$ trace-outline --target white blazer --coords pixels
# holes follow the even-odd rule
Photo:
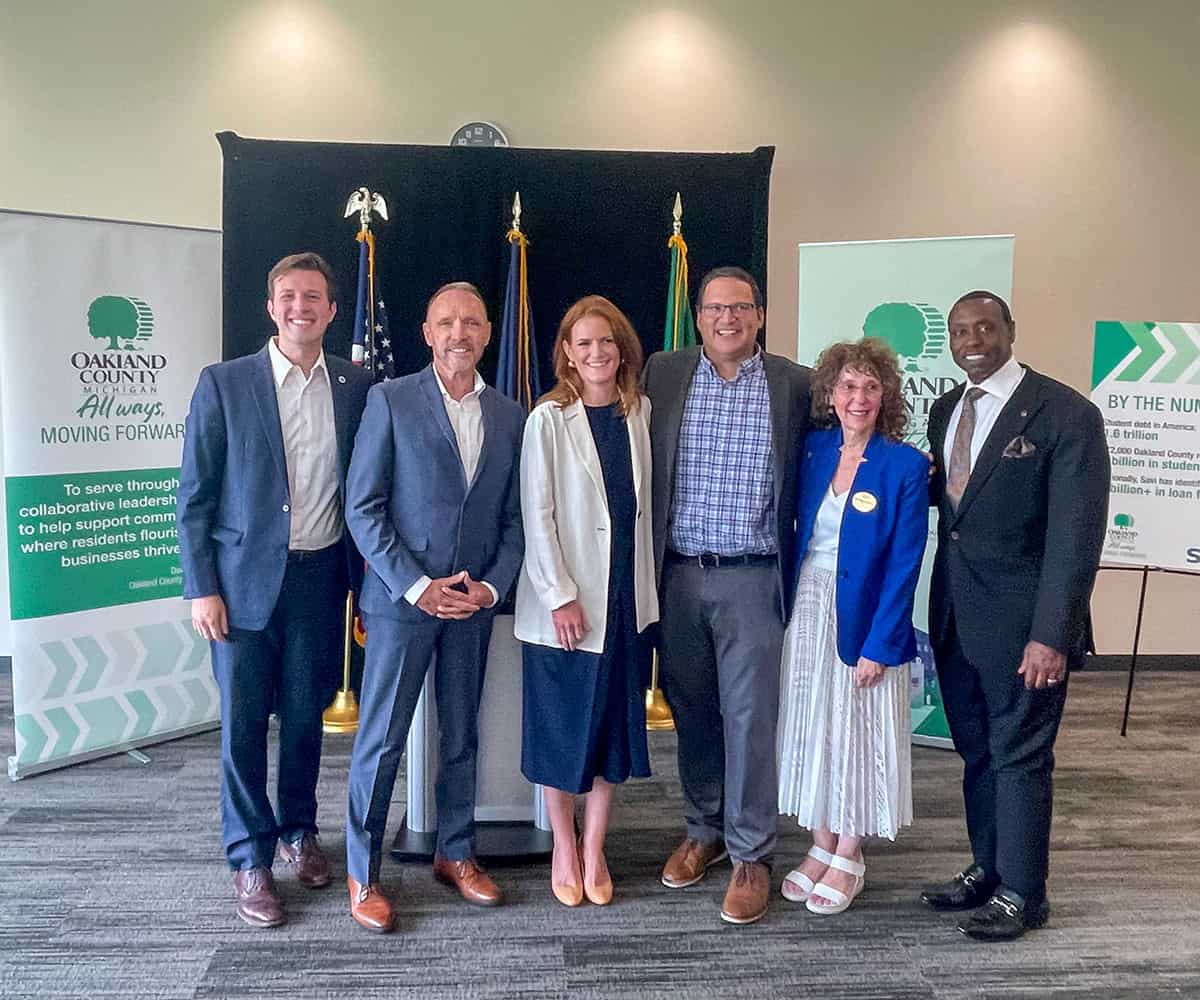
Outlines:
[[[521,457],[521,500],[526,552],[517,587],[514,634],[521,641],[560,648],[550,613],[577,598],[590,628],[576,648],[595,653],[602,652],[606,633],[611,545],[611,525],[601,466],[583,403],[578,400],[565,407],[547,401],[534,408],[526,421]],[[659,619],[659,612],[654,569],[651,518],[651,461],[649,435],[650,402],[643,395],[638,411],[626,417],[637,506],[634,543],[634,582],[638,632]]]

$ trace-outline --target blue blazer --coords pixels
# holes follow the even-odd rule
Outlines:
[[[836,590],[838,656],[847,664],[855,665],[861,655],[891,667],[910,662],[917,655],[912,619],[915,590],[928,534],[928,458],[919,450],[876,434],[869,441],[851,488],[841,525],[837,563]],[[799,488],[794,589],[800,566],[811,540],[817,512],[837,468],[842,440],[841,427],[810,432],[805,441]]]
[[[519,405],[488,386],[480,394],[483,434],[482,449],[472,482],[467,483],[455,436],[431,365],[420,372],[376,385],[369,393],[347,478],[347,524],[368,566],[360,604],[368,612],[411,621],[427,620],[428,616],[404,599],[405,593],[423,574],[435,579],[466,568],[473,579],[492,583],[503,601],[513,585],[522,562],[523,546],[519,483],[519,459],[525,414]]]
[[[204,368],[200,375],[188,412],[177,500],[177,524],[185,599],[221,595],[232,627],[256,631],[265,628],[279,598],[287,561],[291,502],[277,398],[267,346],[255,354]],[[344,482],[354,438],[372,379],[362,369],[327,353],[325,358],[330,380],[339,462],[339,489],[345,510]],[[361,560],[346,536],[347,571],[351,589],[357,590],[362,578]]]

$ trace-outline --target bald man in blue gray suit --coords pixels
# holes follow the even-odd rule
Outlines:
[[[495,607],[514,583],[523,555],[518,473],[524,414],[518,405],[484,384],[475,368],[491,335],[484,302],[475,286],[460,281],[440,288],[430,301],[422,331],[434,357],[423,371],[376,386],[369,396],[347,481],[347,523],[368,565],[361,605],[368,636],[358,731],[351,762],[347,819],[347,860],[351,915],[363,928],[382,934],[394,929],[394,910],[379,884],[384,832],[396,774],[426,673],[436,655],[435,690],[439,728],[439,763],[436,790],[438,829],[433,873],[473,904],[491,906],[501,902],[500,891],[475,860],[474,829],[478,709]]]

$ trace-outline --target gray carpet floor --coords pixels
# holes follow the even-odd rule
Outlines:
[[[958,935],[952,918],[930,912],[916,900],[921,884],[948,876],[967,859],[955,754],[916,747],[913,760],[916,822],[895,842],[870,847],[866,890],[847,913],[816,917],[776,896],[765,920],[744,929],[723,924],[717,916],[729,869],[721,866],[694,888],[668,891],[657,881],[661,864],[681,834],[673,734],[651,734],[653,777],[620,790],[608,851],[617,891],[613,906],[566,910],[551,898],[545,864],[493,869],[510,902],[496,911],[472,909],[433,879],[427,866],[385,865],[385,879],[402,909],[398,934],[369,936],[349,920],[343,883],[314,893],[280,877],[291,921],[276,931],[252,930],[235,917],[218,837],[218,736],[214,731],[150,748],[148,767],[123,754],[0,786],[0,998],[465,997],[805,997],[904,1000],[962,998],[1200,997],[1200,780],[1200,724],[1196,674],[1164,672],[1140,676],[1129,738],[1118,737],[1124,676],[1086,672],[1074,678],[1059,744],[1049,927],[1010,945],[980,945]],[[342,875],[342,818],[349,740],[330,737],[321,780],[323,839]],[[775,885],[808,846],[798,830],[783,822]],[[0,673],[0,751],[11,754],[11,677]],[[391,822],[400,822],[403,788],[397,787]]]

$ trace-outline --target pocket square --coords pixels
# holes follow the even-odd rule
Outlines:
[[[1018,435],[1007,444],[1002,454],[1002,457],[1016,459],[1025,458],[1033,454],[1036,450],[1036,446],[1023,435]]]

